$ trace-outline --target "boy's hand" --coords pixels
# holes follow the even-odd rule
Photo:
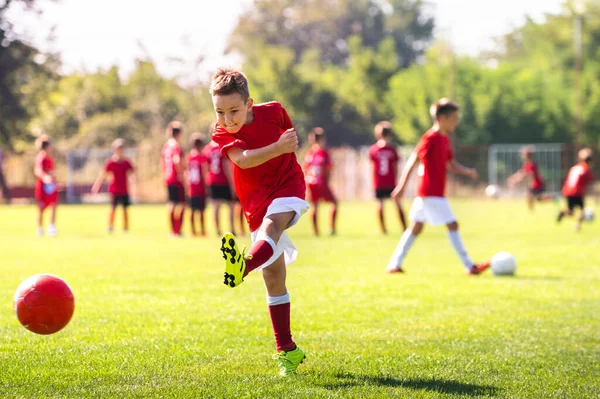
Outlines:
[[[404,192],[404,187],[396,187],[392,192],[390,196],[393,200],[398,201],[402,199]]]
[[[52,183],[53,179],[51,175],[47,174],[42,178],[43,183],[48,184]]]
[[[298,139],[297,134],[294,128],[291,128],[284,132],[280,137],[277,143],[280,150],[282,154],[291,153],[298,149]]]
[[[478,172],[474,169],[470,169],[468,173],[469,176],[472,180],[477,181],[478,179]]]

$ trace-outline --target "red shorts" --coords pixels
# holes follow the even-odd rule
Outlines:
[[[36,199],[38,203],[38,206],[43,210],[50,206],[56,205],[58,202],[58,194],[55,190],[55,192],[51,194],[47,194],[43,192],[41,193],[36,193]]]
[[[335,197],[330,188],[327,184],[307,184],[310,201],[314,203],[322,201],[327,202],[337,202]]]

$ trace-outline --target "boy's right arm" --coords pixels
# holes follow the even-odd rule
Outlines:
[[[416,150],[409,157],[405,166],[403,170],[398,184],[391,194],[391,198],[395,200],[400,200],[403,196],[406,185],[407,182],[418,163],[418,159]]]
[[[249,150],[244,150],[237,147],[232,147],[227,150],[227,155],[229,159],[241,169],[253,168],[281,155],[294,152],[298,147],[298,138],[295,129],[291,128],[286,131],[282,134],[277,142],[261,148]]]
[[[100,188],[106,177],[106,172],[107,171],[103,170],[98,178],[93,185],[91,189],[91,193],[93,194],[97,194],[98,193]]]

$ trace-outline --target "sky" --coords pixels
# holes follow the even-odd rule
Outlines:
[[[148,56],[156,62],[160,72],[170,76],[189,75],[202,79],[211,71],[222,65],[239,66],[240,58],[223,55],[228,35],[235,25],[239,14],[252,4],[252,0],[171,0],[167,2],[146,0],[60,0],[56,3],[46,2],[42,7],[43,14],[39,16],[16,7],[10,8],[8,18],[16,25],[18,33],[42,49],[59,52],[62,57],[64,72],[80,70],[92,71],[117,64],[125,75],[134,68],[134,58]],[[563,0],[428,0],[437,25],[435,36],[450,41],[458,53],[474,55],[493,46],[493,37],[497,37],[524,23],[526,14],[538,21],[543,21],[545,13],[557,13]],[[47,39],[52,27],[55,40],[50,44]],[[198,68],[198,58],[205,60]]]

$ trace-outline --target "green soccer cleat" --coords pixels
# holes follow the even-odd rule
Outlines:
[[[246,268],[245,255],[245,249],[240,251],[235,241],[235,238],[232,233],[225,233],[222,239],[222,245],[220,249],[226,262],[224,276],[224,284],[232,288],[236,287],[242,283]]]
[[[279,372],[280,376],[285,377],[296,374],[296,370],[299,365],[307,358],[305,354],[297,345],[294,350],[285,352],[284,350],[272,357],[278,359],[279,368]]]

